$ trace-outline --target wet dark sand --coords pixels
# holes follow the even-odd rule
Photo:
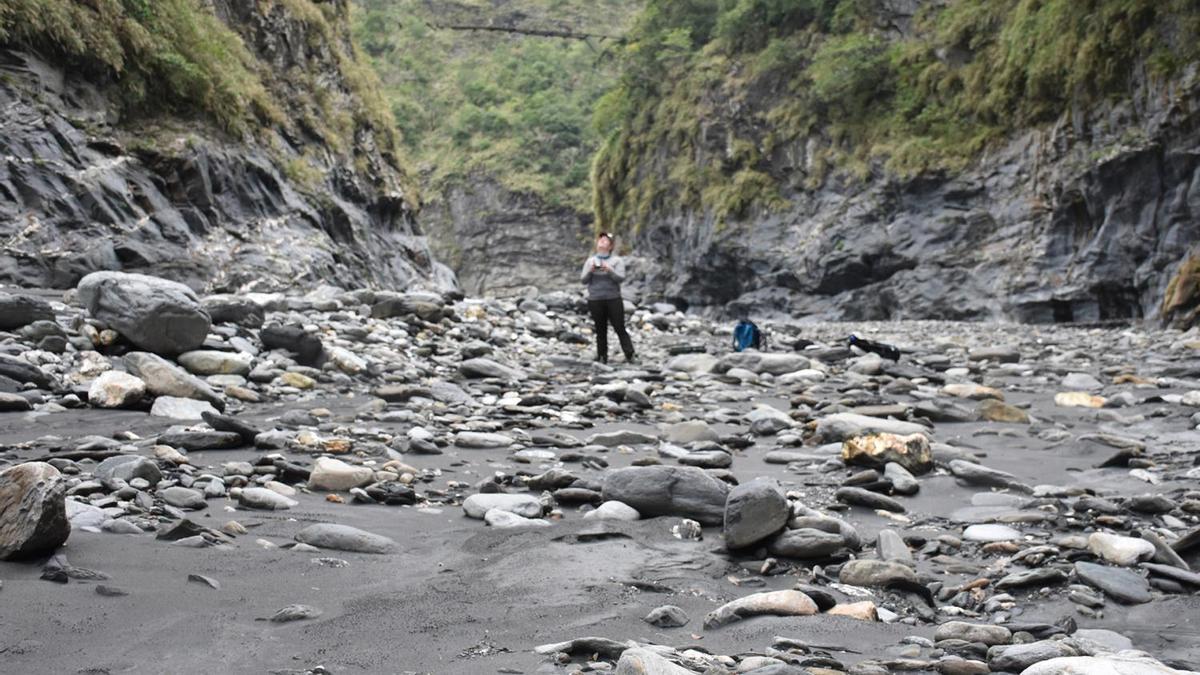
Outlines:
[[[232,519],[252,528],[229,549],[184,549],[144,536],[74,532],[62,551],[73,565],[106,572],[127,597],[97,595],[95,582],[73,580],[65,586],[39,580],[40,564],[0,563],[0,669],[7,673],[248,673],[301,671],[321,664],[333,672],[534,673],[548,661],[531,651],[536,645],[587,636],[633,639],[682,647],[694,644],[718,654],[763,650],[777,634],[828,648],[844,664],[882,655],[906,635],[932,636],[933,627],[865,623],[842,617],[755,618],[713,630],[702,630],[703,615],[725,601],[753,591],[791,587],[793,576],[768,577],[765,587],[736,587],[726,579],[739,571],[722,549],[719,528],[707,528],[703,542],[679,541],[670,535],[671,518],[624,523],[587,521],[568,507],[565,520],[547,529],[495,530],[463,516],[458,506],[429,509],[328,503],[322,494],[301,494],[299,508],[278,512],[236,510],[230,500],[215,500],[191,518],[214,529]],[[1013,473],[1031,484],[1079,485],[1122,494],[1144,494],[1178,485],[1150,486],[1120,469],[1093,469],[1116,449],[1074,440],[1054,447],[1028,434],[994,435],[996,429],[1021,427],[982,423],[942,424],[935,431],[936,440],[978,450],[989,466]],[[1065,600],[1029,601],[1032,591],[1016,591],[1024,612],[1014,620],[1051,622],[1073,615],[1081,628],[1112,628],[1158,658],[1200,662],[1200,595],[1174,596],[1132,608],[1109,602],[1102,620],[1084,618]],[[48,415],[0,414],[0,444],[11,445],[47,435],[68,437],[128,430],[147,437],[170,425],[145,413],[80,410]],[[334,521],[385,535],[401,543],[401,553],[372,555],[331,551],[315,554],[259,546],[257,539],[286,545],[305,524]],[[925,476],[920,494],[908,500],[910,529],[929,537],[962,531],[941,520],[985,488],[961,487],[950,476]],[[828,487],[761,460],[770,441],[736,453],[733,469],[741,480],[765,474],[809,495],[808,504],[824,509],[845,472],[827,476]],[[445,456],[409,455],[409,464],[452,471],[441,478],[473,483],[497,468],[537,469],[509,462],[503,450],[450,449]],[[1091,410],[1054,408],[1049,395],[1017,395],[1008,400],[1032,403],[1034,414],[1073,425],[1072,433],[1102,427]],[[1153,427],[1162,423],[1151,418],[1140,426],[1113,429],[1129,436],[1158,435],[1164,451],[1198,442],[1186,429]],[[842,513],[869,543],[883,526],[906,532],[905,525],[856,507]],[[650,609],[667,603],[681,606],[692,620],[684,629],[658,629],[640,620]],[[316,399],[300,405],[255,406],[246,417],[262,421],[288,407],[329,407],[342,416],[362,401]],[[256,620],[292,603],[310,604],[324,611],[316,620],[279,624]],[[252,458],[258,451],[191,452],[192,463],[199,467]],[[643,592],[621,582],[630,578],[669,586],[671,593]],[[620,467],[655,451],[649,448],[633,454],[608,453],[610,464]],[[614,424],[569,432],[580,436],[619,428],[652,429],[649,425]],[[220,581],[220,591],[187,580],[188,574],[202,574]],[[327,567],[313,562],[320,556],[348,561],[346,568]],[[11,449],[4,457],[28,459],[43,453]],[[1151,405],[1120,410],[1123,415],[1150,411]],[[571,471],[595,478],[595,472],[570,464]],[[947,575],[947,585],[974,577]]]

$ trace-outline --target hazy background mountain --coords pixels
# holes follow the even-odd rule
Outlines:
[[[449,2],[414,0],[356,0],[355,35],[381,76],[384,94],[398,123],[400,143],[418,171],[424,199],[421,222],[430,235],[436,254],[456,271],[469,292],[510,292],[524,286],[556,287],[575,280],[578,263],[589,245],[592,221],[590,167],[602,136],[591,120],[599,99],[616,84],[619,71],[613,40],[559,38],[515,32],[461,29],[471,26],[623,37],[642,2],[630,0],[537,0]]]

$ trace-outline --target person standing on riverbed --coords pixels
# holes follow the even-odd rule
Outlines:
[[[581,282],[587,287],[589,310],[594,323],[597,351],[597,362],[608,363],[608,325],[612,326],[617,335],[627,362],[635,361],[635,351],[625,325],[623,300],[621,294],[621,283],[625,277],[625,262],[613,253],[615,238],[612,233],[604,232],[597,237],[595,252],[586,259],[582,267]]]

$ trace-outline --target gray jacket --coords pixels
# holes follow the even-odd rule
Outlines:
[[[581,282],[588,288],[588,300],[608,300],[621,298],[621,290],[620,285],[625,277],[625,266],[623,260],[616,255],[612,255],[605,260],[610,269],[606,271],[599,271],[594,269],[594,263],[597,258],[594,254],[586,259],[583,265],[581,275]]]

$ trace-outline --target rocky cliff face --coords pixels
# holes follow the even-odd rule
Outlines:
[[[730,314],[775,313],[829,319],[993,319],[1032,322],[1075,322],[1195,316],[1195,264],[1200,234],[1200,82],[1194,58],[1166,77],[1145,61],[1132,61],[1128,81],[1090,98],[1041,93],[1061,115],[1030,124],[989,122],[1007,131],[956,169],[908,171],[903,179],[884,162],[897,142],[880,151],[856,152],[853,129],[805,87],[862,85],[868,90],[836,100],[871,112],[860,118],[878,125],[906,101],[893,94],[900,86],[835,70],[830,84],[819,81],[823,44],[841,44],[839,65],[873,69],[892,44],[906,44],[919,3],[891,1],[891,17],[908,18],[815,42],[816,56],[798,56],[796,70],[814,64],[800,87],[753,69],[766,57],[714,56],[705,61],[709,79],[693,78],[689,88],[671,84],[640,104],[597,162],[597,215],[606,227],[636,231],[638,291],[649,299],[665,298]],[[785,96],[814,98],[808,109],[827,116],[812,129],[795,134],[779,113]],[[678,177],[692,175],[723,176],[702,189],[734,195],[735,208],[721,208]],[[930,71],[951,72],[971,56],[930,48]],[[672,109],[683,106],[697,122],[684,130]],[[830,167],[830,156],[855,157],[848,165]],[[735,182],[748,175],[750,188],[739,192]],[[997,3],[995,22],[1007,20],[1004,7]],[[935,133],[919,142],[946,143]],[[883,61],[880,72],[901,76]]]
[[[471,294],[512,295],[529,286],[545,290],[577,287],[578,269],[591,244],[591,217],[566,206],[554,207],[535,195],[516,192],[506,188],[487,176],[477,175],[465,183],[445,187],[436,198],[423,206],[421,217],[423,226],[430,234],[430,242],[436,257],[454,270],[464,289]]]
[[[345,0],[327,3],[217,0],[211,11],[243,40],[281,114],[273,122],[241,135],[232,135],[203,120],[126,115],[111,95],[112,83],[85,76],[66,59],[14,43],[0,49],[0,204],[0,283],[67,288],[88,272],[99,270],[137,271],[175,279],[206,290],[261,289],[326,282],[348,287],[454,286],[453,273],[434,261],[415,219],[417,200],[396,157],[380,138],[384,131],[361,114],[363,83],[347,27]]]
[[[676,210],[666,203],[646,221],[637,239],[644,294],[678,298],[691,305],[715,306],[731,313],[768,312],[841,319],[1006,319],[1033,322],[1069,321],[1084,322],[1158,317],[1168,284],[1200,240],[1200,84],[1194,72],[1171,83],[1140,83],[1135,97],[1063,119],[1049,128],[1032,130],[985,155],[962,175],[927,175],[907,182],[880,176],[864,181],[835,176],[813,191],[800,186],[813,158],[804,141],[781,149],[770,158],[768,170],[785,185],[786,208],[753,210],[746,220],[721,227],[710,213]],[[712,126],[737,125],[739,117],[732,115]],[[723,151],[717,141],[706,151],[717,157]]]

